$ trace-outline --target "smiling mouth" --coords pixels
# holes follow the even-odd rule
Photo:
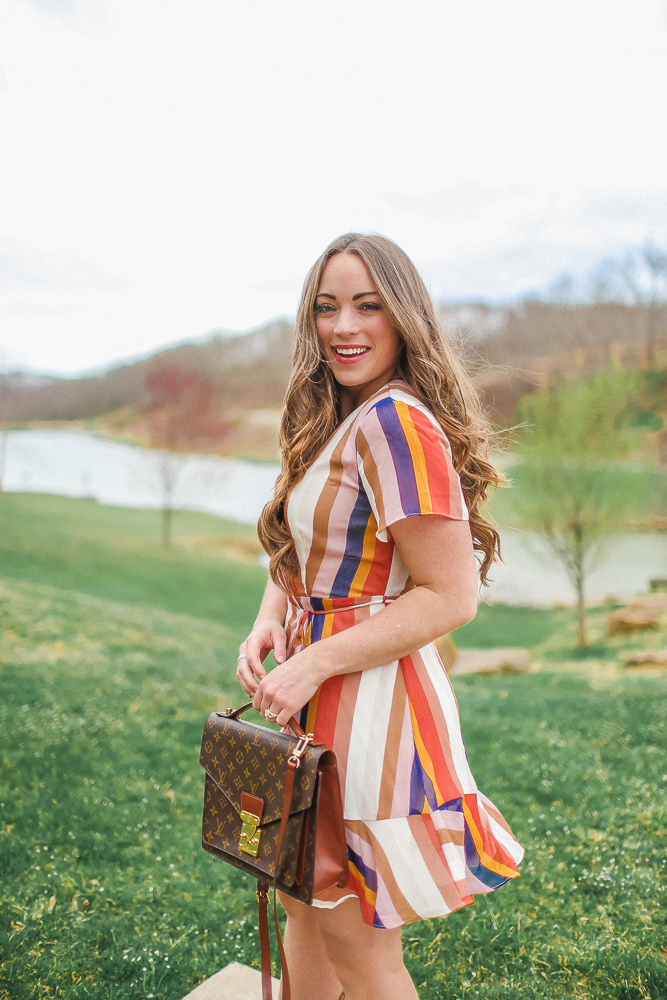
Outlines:
[[[347,347],[339,346],[332,346],[331,349],[335,356],[346,359],[351,359],[360,357],[369,352],[370,348],[365,346],[351,346]]]

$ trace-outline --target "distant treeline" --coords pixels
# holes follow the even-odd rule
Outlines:
[[[608,302],[581,304],[527,301],[503,309],[479,303],[446,304],[440,310],[447,336],[458,342],[474,371],[477,382],[492,417],[499,421],[512,419],[518,398],[558,378],[589,372],[615,364],[621,367],[667,366],[667,306]],[[99,374],[75,378],[40,377],[21,373],[0,375],[0,423],[13,424],[35,421],[86,420],[126,408],[142,409],[150,403],[146,380],[157,367],[172,365],[205,378],[211,383],[215,405],[223,411],[280,407],[290,369],[293,328],[287,321],[278,321],[242,336],[230,338],[215,333],[205,341],[183,344],[135,362],[119,365]]]

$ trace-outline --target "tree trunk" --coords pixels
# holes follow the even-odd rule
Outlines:
[[[646,339],[645,343],[646,355],[646,366],[651,369],[656,366],[656,355],[655,338],[657,315],[657,304],[653,298],[648,304],[646,315]]]
[[[6,459],[6,454],[8,434],[7,430],[0,431],[0,493],[4,492],[4,479]]]
[[[171,543],[174,506],[174,491],[179,469],[179,461],[178,456],[164,450],[160,456],[159,472],[161,481],[162,543],[163,548],[169,548]]]
[[[165,506],[162,510],[162,544],[164,548],[169,548],[171,543],[172,524],[173,512],[171,506]]]
[[[582,525],[578,522],[573,525],[574,543],[574,573],[577,598],[577,647],[584,649],[587,645],[586,622],[584,592],[584,560],[585,550]]]
[[[577,648],[585,648],[587,645],[586,622],[583,584],[583,580],[578,580],[577,585]]]

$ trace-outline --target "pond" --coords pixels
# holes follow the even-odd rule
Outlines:
[[[3,485],[6,492],[45,493],[76,498],[93,498],[104,504],[125,507],[157,509],[162,508],[165,477],[173,484],[173,508],[202,511],[247,524],[254,524],[271,492],[279,468],[277,464],[261,463],[199,455],[174,455],[104,438],[90,433],[65,430],[21,430],[8,432]]]
[[[166,482],[172,484],[174,508],[201,511],[247,524],[254,524],[271,493],[279,465],[197,455],[172,456],[84,432],[65,430],[24,430],[7,432],[3,484],[5,491],[43,493],[72,497],[89,497],[107,505],[160,509]],[[573,604],[572,588],[565,574],[542,539],[532,533],[503,528],[502,535],[504,562],[492,570],[493,583],[483,594],[490,601],[526,605]],[[667,577],[667,533],[640,531],[619,535],[608,542],[591,568],[587,586],[588,600],[600,601],[609,596],[627,598],[647,591],[650,578]]]

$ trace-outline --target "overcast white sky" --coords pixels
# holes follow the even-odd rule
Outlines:
[[[663,0],[328,0],[3,0],[0,20],[0,366],[71,374],[219,329],[242,331],[294,311],[305,272],[332,237],[351,229],[374,230],[394,238],[413,257],[437,297],[503,299],[547,285],[565,271],[583,274],[602,257],[650,238],[667,245],[667,10]]]

